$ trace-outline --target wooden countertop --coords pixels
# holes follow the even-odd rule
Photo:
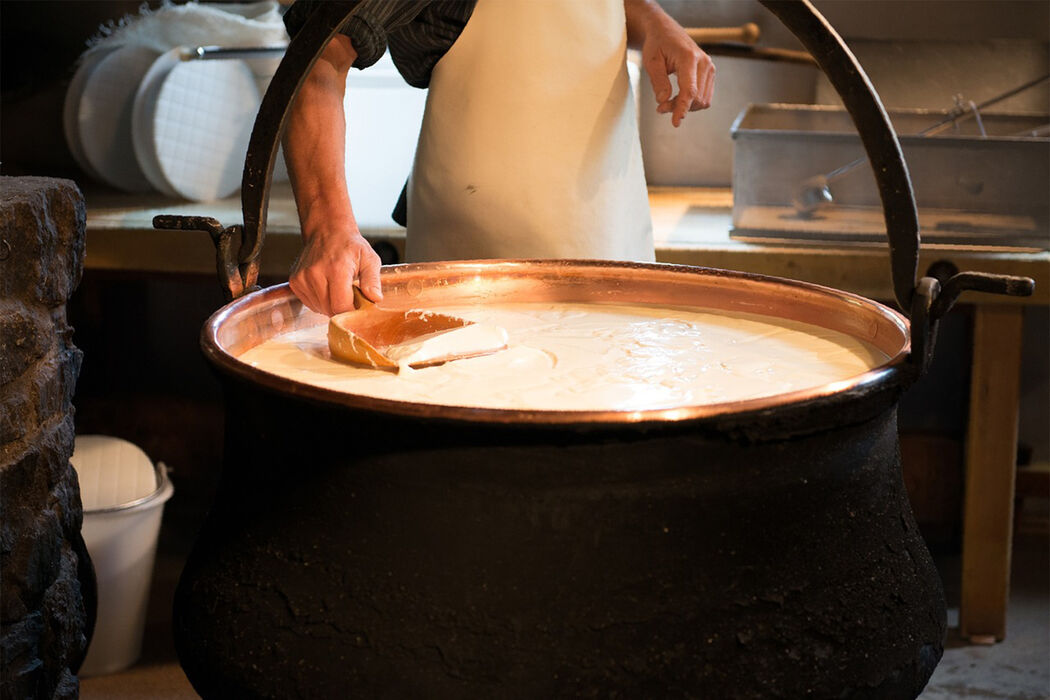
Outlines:
[[[754,243],[730,239],[732,194],[729,188],[650,188],[650,199],[658,261],[730,269],[810,281],[877,299],[892,298],[888,249],[884,244],[830,244],[818,245]],[[186,214],[210,216],[226,226],[242,222],[240,196],[207,203],[176,201],[157,194],[129,194],[89,189],[84,191],[87,204],[87,269],[135,271],[146,273],[215,273],[214,248],[205,233],[154,230],[151,218],[157,214]],[[923,244],[920,257],[920,275],[936,260],[949,260],[961,270],[1030,276],[1036,281],[1035,295],[1024,300],[967,292],[960,301],[973,303],[1050,304],[1050,251]],[[299,250],[299,225],[289,184],[277,183],[272,187],[262,271],[264,275],[286,276]],[[387,240],[403,252],[404,229],[389,221],[361,221],[362,231],[370,240]]]

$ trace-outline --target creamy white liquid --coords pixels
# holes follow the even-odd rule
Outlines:
[[[453,356],[479,355],[504,348],[508,340],[506,329],[496,326],[474,322],[465,326],[424,335],[414,339],[379,349],[387,358],[398,364],[400,370],[409,369],[412,365],[433,362]]]
[[[403,369],[398,373],[349,365],[330,358],[324,324],[278,336],[244,353],[239,359],[266,372],[327,389],[380,398],[441,405],[530,410],[650,410],[752,399],[806,389],[853,377],[884,363],[889,357],[861,340],[816,326],[755,315],[618,305],[521,303],[434,309],[440,312],[503,328],[508,332],[508,350],[419,370]]]

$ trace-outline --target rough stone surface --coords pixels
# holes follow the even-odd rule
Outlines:
[[[0,177],[0,205],[4,214],[0,217],[0,239],[7,244],[0,243],[0,299],[25,298],[50,309],[64,305],[79,282],[83,268],[86,210],[81,193],[72,181],[38,177]]]
[[[0,393],[0,446],[19,440],[25,435],[32,413],[28,395],[12,392]]]
[[[0,570],[0,698],[74,698],[78,696],[77,669],[86,650],[94,582],[82,579],[83,562],[78,558],[82,512],[78,480],[69,462],[74,438],[72,399],[82,353],[72,344],[72,331],[66,320],[65,304],[80,279],[83,264],[85,211],[82,195],[72,182],[52,179],[0,177]]]
[[[16,307],[5,311],[0,319],[0,386],[5,385],[24,373],[26,369],[46,353],[52,337],[51,320],[49,316],[37,317]]]

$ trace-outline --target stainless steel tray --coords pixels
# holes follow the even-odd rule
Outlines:
[[[992,114],[961,120],[942,133],[922,137],[919,133],[946,118],[948,112],[918,109],[889,111],[911,175],[924,241],[947,243],[1050,248],[1050,137],[1030,135],[1050,122],[1048,115]],[[789,239],[793,241],[884,241],[885,235],[881,204],[870,166],[864,163],[831,182],[832,203],[807,216],[799,213],[792,201],[803,184],[813,177],[831,172],[865,155],[847,111],[835,106],[775,104],[751,104],[742,112],[730,130],[734,141],[733,195],[733,238]]]

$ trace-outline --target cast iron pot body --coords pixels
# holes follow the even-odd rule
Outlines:
[[[816,323],[871,341],[891,358],[885,365],[846,382],[768,399],[633,413],[475,409],[379,400],[306,386],[261,371],[235,359],[242,351],[278,333],[325,320],[304,309],[284,285],[253,293],[218,311],[203,330],[202,343],[227,392],[226,458],[220,493],[181,579],[176,599],[175,631],[179,657],[192,683],[204,697],[371,697],[540,698],[579,695],[598,697],[915,697],[927,681],[942,652],[946,608],[941,585],[911,513],[900,475],[895,408],[900,389],[911,379],[907,321],[895,312],[858,296],[802,283],[701,268],[566,261],[492,261],[398,266],[384,269],[385,304],[397,308],[508,301],[628,302],[744,311]]]

